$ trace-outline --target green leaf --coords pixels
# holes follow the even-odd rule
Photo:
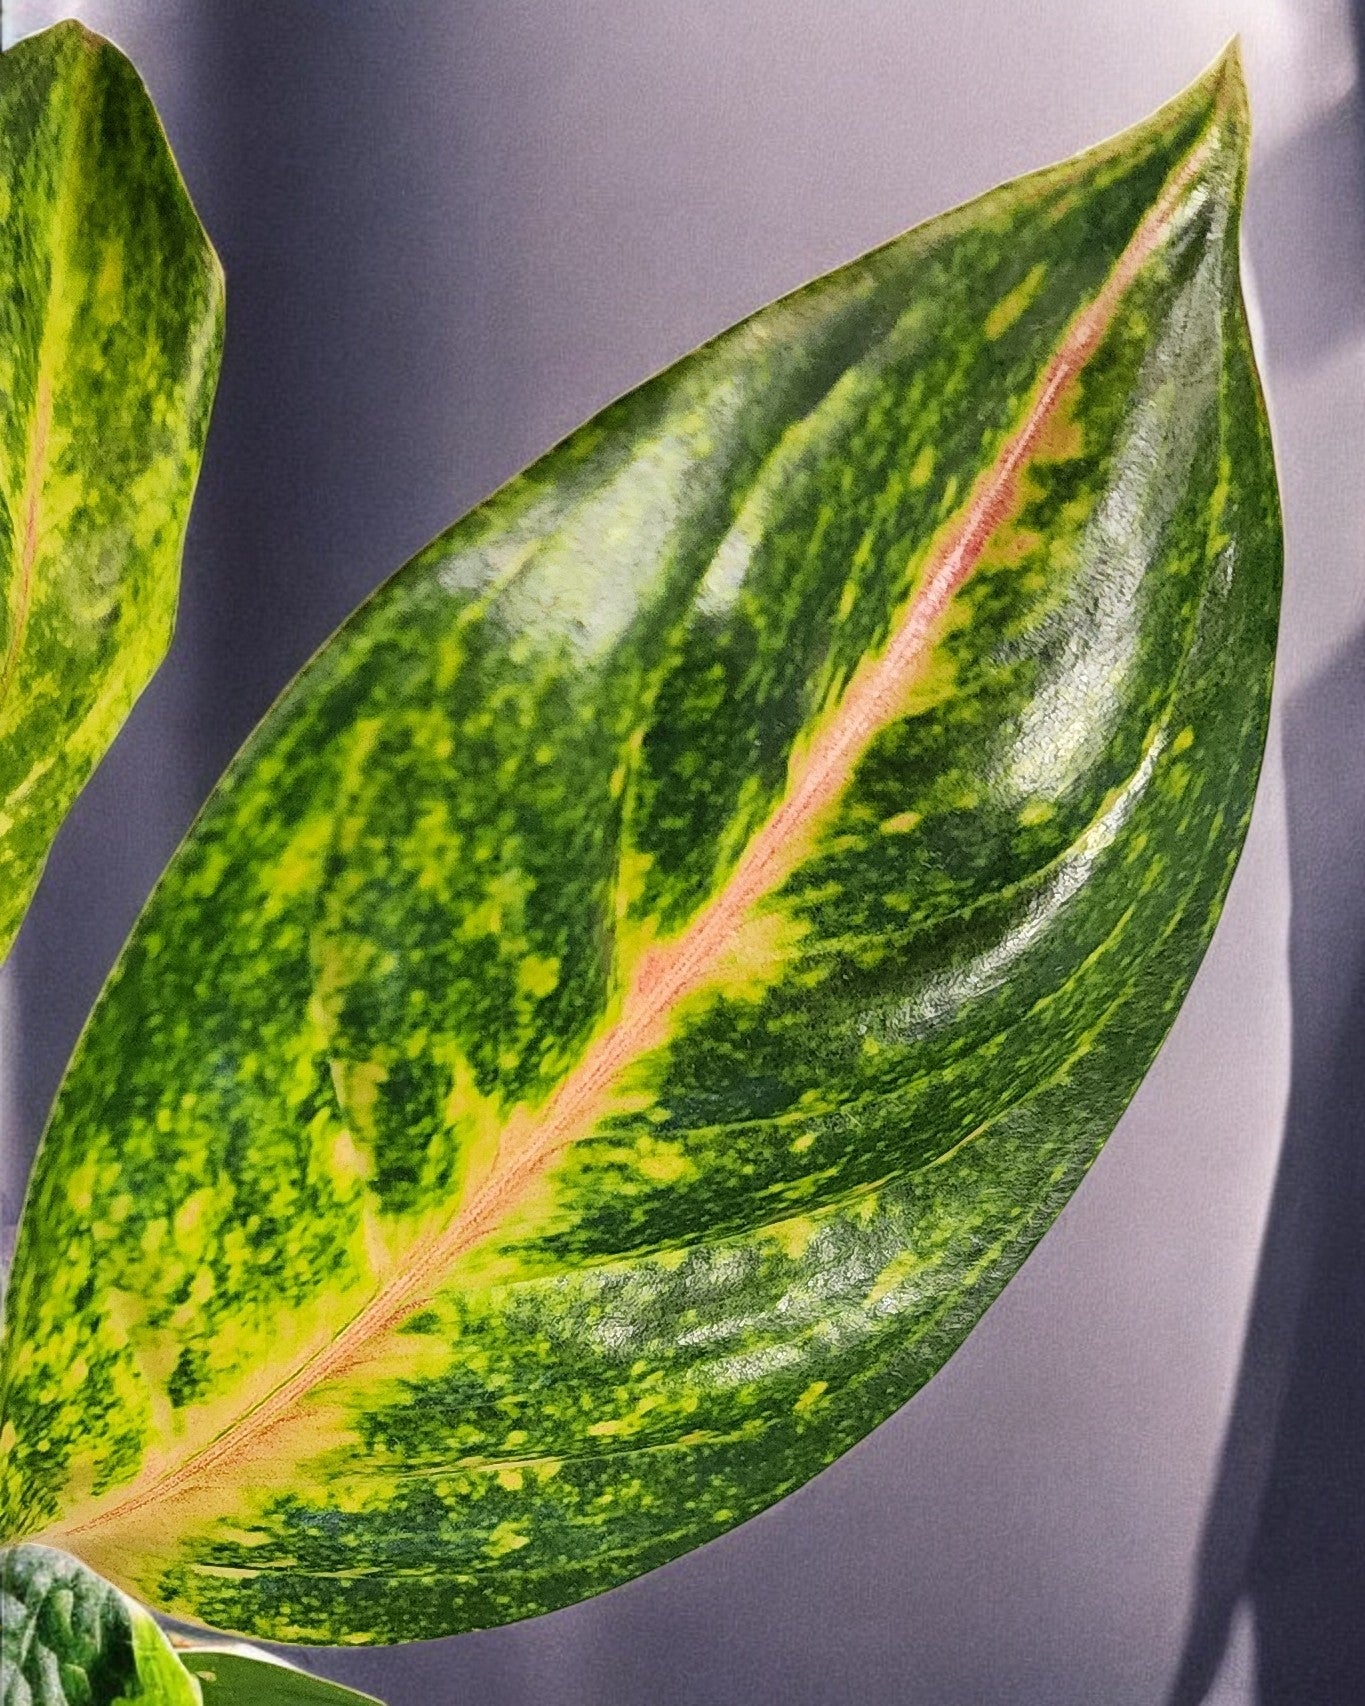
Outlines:
[[[156,1603],[212,1624],[297,1641],[390,1641],[497,1623],[581,1599],[715,1536],[800,1484],[893,1411],[943,1363],[1057,1213],[1132,1096],[1184,996],[1216,920],[1248,819],[1267,715],[1282,552],[1273,466],[1236,275],[1247,113],[1233,56],[1141,128],[932,222],[758,314],[608,409],[423,552],[361,610],[290,689],[232,768],[141,919],[73,1062],[39,1161],[17,1253],[3,1363],[3,1523],[50,1534]]]
[[[186,194],[151,102],[126,58],[75,23],[63,23],[0,54],[0,957],[9,948],[59,824],[166,650],[174,617],[182,543],[218,369],[223,301],[221,271]]]
[[[179,1662],[162,1633],[147,1613],[72,1557],[43,1546],[24,1545],[0,1550],[0,1706],[157,1706],[201,1706],[200,1686]]]
[[[287,1665],[278,1660],[246,1650],[216,1647],[182,1649],[178,1657],[201,1682],[204,1706],[368,1706],[380,1706],[374,1698]]]

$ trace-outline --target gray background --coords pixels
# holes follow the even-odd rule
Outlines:
[[[364,593],[433,533],[606,400],[753,307],[920,218],[1137,120],[1197,73],[1235,29],[1243,33],[1258,126],[1247,238],[1288,519],[1289,563],[1276,728],[1252,834],[1220,932],[1171,1039],[1100,1163],[1035,1257],[947,1370],[900,1415],[806,1490],[721,1542],[596,1602],[523,1626],[426,1646],[312,1660],[396,1702],[590,1706],[900,1706],[1355,1703],[1365,1697],[1365,1286],[1361,1092],[1365,1089],[1365,553],[1365,143],[1356,74],[1365,24],[1338,0],[369,0],[91,0],[70,9],[123,44],[148,80],[230,277],[229,340],[220,399],[188,552],[176,649],[65,831],[0,991],[8,1218],[62,1062],[145,892],[216,775],[277,689]],[[7,41],[62,14],[46,0],[8,0]]]

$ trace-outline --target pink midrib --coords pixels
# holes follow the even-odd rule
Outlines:
[[[669,1013],[712,978],[739,925],[757,902],[788,875],[802,833],[836,802],[872,736],[893,717],[936,626],[1016,501],[1018,472],[1039,445],[1061,396],[1089,361],[1138,272],[1163,241],[1179,203],[1215,143],[1212,133],[1186,158],[1130,241],[1098,295],[1072,321],[1045,369],[1027,417],[1002,446],[994,465],[980,477],[964,510],[931,551],[917,589],[887,650],[853,676],[833,719],[813,742],[783,801],[751,839],[724,888],[675,942],[647,953],[616,1023],[598,1039],[537,1115],[532,1138],[498,1164],[454,1220],[336,1336],[306,1359],[254,1409],[179,1468],[64,1533],[75,1534],[104,1527],[129,1510],[186,1493],[208,1473],[241,1459],[288,1417],[305,1394],[354,1366],[364,1348],[429,1302],[454,1260],[488,1236],[557,1152],[595,1127],[606,1099],[627,1066],[663,1038]]]

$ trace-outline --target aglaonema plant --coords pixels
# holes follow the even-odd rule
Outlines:
[[[499,1623],[584,1599],[722,1533],[812,1476],[905,1401],[950,1355],[1073,1191],[1152,1061],[1208,943],[1245,833],[1265,733],[1282,549],[1271,451],[1238,284],[1237,233],[1248,125],[1233,53],[1147,123],[1072,161],[992,192],[777,302],[611,406],[422,552],[364,606],[290,687],[232,767],[148,904],[75,1054],[35,1168],[9,1292],[0,1389],[0,1532],[74,1555],[156,1608],[221,1628],[294,1642],[395,1642]]]

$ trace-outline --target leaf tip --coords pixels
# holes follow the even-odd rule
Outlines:
[[[1205,92],[1211,111],[1221,126],[1240,139],[1243,149],[1249,134],[1250,114],[1240,36],[1234,35],[1195,86]]]

